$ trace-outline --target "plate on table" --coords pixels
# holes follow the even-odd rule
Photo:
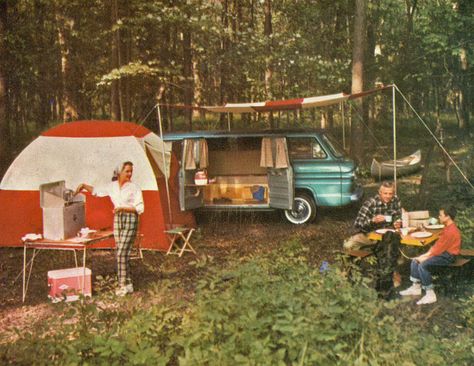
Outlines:
[[[428,232],[427,232],[421,231],[423,232],[415,232],[411,234],[412,237],[417,238],[426,238],[432,236],[432,233]]]
[[[384,234],[388,232],[395,232],[395,230],[393,229],[387,228],[383,228],[385,229],[378,229],[377,228],[376,233],[380,234]]]
[[[425,228],[435,230],[439,229],[443,229],[444,227],[444,225],[442,224],[436,224],[432,225],[429,225],[425,226]]]

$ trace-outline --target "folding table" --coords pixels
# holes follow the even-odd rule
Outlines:
[[[25,301],[32,269],[36,255],[42,250],[68,250],[74,252],[75,265],[78,266],[76,250],[83,250],[83,259],[82,263],[84,277],[85,277],[86,257],[87,248],[96,243],[107,239],[113,236],[113,230],[101,230],[91,234],[87,237],[76,237],[63,240],[53,240],[47,239],[33,240],[27,240],[23,241],[24,252],[23,265],[23,284],[22,301]],[[29,262],[27,263],[27,249],[33,249],[33,254]],[[26,274],[29,265],[28,276]]]

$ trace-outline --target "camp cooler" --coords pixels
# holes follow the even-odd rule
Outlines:
[[[77,267],[76,268],[72,268],[48,271],[48,282],[49,292],[48,297],[54,302],[65,300],[67,302],[77,300],[82,292],[82,288],[84,288],[83,296],[92,296],[91,277],[91,271],[89,268]]]

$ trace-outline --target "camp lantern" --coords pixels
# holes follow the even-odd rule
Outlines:
[[[63,240],[75,236],[85,224],[85,197],[81,195],[74,196],[71,190],[65,188],[65,180],[40,185],[40,203],[43,213],[43,236],[45,239],[58,240]]]

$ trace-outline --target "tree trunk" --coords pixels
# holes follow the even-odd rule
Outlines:
[[[326,129],[328,126],[328,118],[327,113],[326,111],[322,111],[320,114],[320,128],[322,129]]]
[[[271,0],[265,0],[264,9],[264,33],[266,41],[267,47],[265,61],[265,92],[267,100],[273,100],[273,93],[272,80],[273,76],[272,39],[271,40],[272,32],[272,5]],[[273,113],[269,113],[269,122],[270,128],[274,128],[274,124]]]
[[[74,85],[74,79],[75,77],[70,59],[71,51],[69,39],[74,27],[74,20],[71,18],[63,14],[60,9],[57,9],[56,18],[57,24],[58,40],[60,48],[61,59],[62,91],[61,101],[63,118],[63,122],[69,122],[73,120],[77,120],[79,117],[78,107],[75,98],[76,89]]]
[[[121,95],[122,97],[122,120],[130,121],[132,116],[132,105],[131,96],[130,77],[127,76],[121,81],[122,85]],[[131,33],[130,28],[126,28],[126,29],[122,31],[123,35],[121,38],[121,52],[122,50],[121,58],[122,64],[128,64],[131,59],[132,37]],[[130,9],[130,0],[124,0],[123,3],[123,13],[127,18],[131,18]]]
[[[184,105],[192,105],[193,101],[194,92],[192,62],[191,35],[191,31],[187,28],[183,33],[183,75],[185,80],[184,85]],[[189,127],[190,132],[193,128],[192,119],[192,109],[184,109],[185,119]]]
[[[122,112],[120,90],[120,80],[112,80],[111,85],[111,112],[110,110],[112,120],[122,120]],[[118,28],[112,33],[111,52],[111,69],[118,69],[120,66],[120,32]],[[111,0],[111,26],[113,27],[117,24],[118,18],[118,0]]]
[[[203,92],[204,86],[200,70],[200,61],[194,58],[192,67],[194,87],[194,103],[199,106],[204,105]],[[205,111],[193,110],[193,117],[199,117],[203,120],[205,117]]]
[[[465,48],[461,48],[460,57],[460,71],[459,94],[459,128],[469,133],[470,128],[469,103],[469,77],[468,73],[469,69],[467,51]]]
[[[225,31],[221,37],[220,51],[221,55],[220,69],[219,92],[219,101],[221,105],[226,104],[227,100],[226,94],[228,73],[227,62],[224,56],[228,49],[229,45],[229,40]],[[229,24],[228,17],[229,6],[228,5],[228,0],[222,0],[222,25],[223,29],[227,29]],[[224,113],[220,113],[219,122],[221,129],[226,128],[227,122],[226,116]]]
[[[34,114],[33,118],[36,122],[37,127],[41,130],[46,126],[47,126],[51,115],[50,111],[51,87],[48,82],[48,77],[51,81],[50,69],[51,69],[47,54],[50,52],[48,45],[45,41],[45,37],[36,37],[34,41],[36,44],[33,46],[38,50],[37,65],[39,72],[34,84],[34,91],[39,101],[37,112]],[[47,30],[45,28],[45,15],[48,10],[45,3],[38,0],[34,0],[34,13],[37,24],[35,30],[41,35],[47,34]]]
[[[355,9],[354,32],[352,66],[352,84],[351,93],[358,93],[363,91],[364,81],[364,53],[365,49],[366,21],[366,10],[367,4],[366,0],[356,0],[355,3],[356,9]],[[361,162],[363,158],[364,150],[363,137],[363,125],[359,122],[353,121],[351,128],[351,153],[356,161]],[[362,111],[363,106],[361,98],[356,98],[353,103]]]
[[[0,146],[0,176],[2,176],[10,160],[10,133],[9,122],[7,113],[8,109],[7,76],[7,73],[5,69],[5,61],[7,58],[7,49],[4,41],[8,29],[7,22],[7,18],[8,2],[2,1],[0,4],[0,60],[3,60],[0,63],[0,135],[1,139]]]

